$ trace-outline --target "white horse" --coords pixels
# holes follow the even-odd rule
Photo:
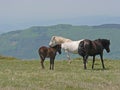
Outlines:
[[[53,47],[54,46],[58,44],[61,44],[61,48],[67,53],[67,57],[70,62],[72,61],[70,61],[70,57],[69,53],[78,54],[78,46],[81,41],[83,41],[83,38],[82,40],[74,41],[73,41],[69,39],[57,36],[52,36],[51,40],[50,41],[49,46]]]

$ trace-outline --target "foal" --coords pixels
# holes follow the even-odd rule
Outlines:
[[[50,71],[52,69],[53,71],[54,67],[54,60],[57,53],[57,51],[60,55],[61,53],[61,45],[60,44],[53,47],[49,47],[43,46],[39,48],[38,52],[41,59],[41,65],[44,70],[44,63],[43,65],[45,58],[50,58]]]

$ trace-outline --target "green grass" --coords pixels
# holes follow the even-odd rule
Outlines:
[[[12,60],[10,60],[0,59],[0,90],[119,90],[120,86],[120,60],[104,60],[106,68],[107,69],[103,70],[102,67],[100,60],[96,60],[94,70],[91,69],[92,60],[89,60],[87,66],[87,70],[84,70],[82,60],[73,60],[71,64],[70,64],[65,60],[63,60],[55,61],[55,70],[49,70],[49,61],[46,60],[45,63],[45,70],[41,69],[40,63],[41,62],[37,60],[31,61]]]

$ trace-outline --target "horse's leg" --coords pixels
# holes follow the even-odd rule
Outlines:
[[[87,56],[83,56],[83,57],[84,69],[87,69],[86,64],[88,56],[86,55]]]
[[[54,70],[54,58],[52,61],[52,70]]]
[[[86,69],[86,60],[84,55],[83,59],[84,69]]]
[[[54,70],[54,65],[55,55],[52,59],[52,70]]]
[[[93,58],[92,69],[94,68],[95,56],[93,56]]]
[[[50,60],[50,70],[54,70],[54,57],[51,57]]]
[[[68,51],[65,52],[67,52],[67,57],[70,64],[71,62],[70,56]]]
[[[52,63],[52,58],[50,58],[50,69],[51,71]]]
[[[100,56],[102,64],[103,69],[105,69],[103,58],[103,54],[104,53],[100,54]]]
[[[43,70],[44,68],[44,63],[43,65],[45,58],[41,56],[40,55],[41,61],[41,65]]]
[[[65,49],[64,50],[66,54],[67,52],[67,58],[69,63],[71,63],[69,52]]]

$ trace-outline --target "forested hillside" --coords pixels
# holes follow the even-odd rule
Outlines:
[[[120,42],[119,38],[120,30],[120,24],[107,24],[96,26],[76,26],[64,24],[58,24],[60,25],[46,26],[34,26],[27,29],[22,30],[18,30],[6,33],[0,35],[0,55],[14,56],[15,57],[23,59],[37,59],[39,58],[38,53],[38,51],[37,51],[39,47],[44,45],[47,46],[50,40],[53,35],[61,36],[72,39],[73,40],[86,39],[90,39],[92,40],[100,38],[104,38],[109,39],[111,40],[111,44],[110,49],[111,47],[111,51],[108,55],[105,51],[105,58],[118,59],[120,59],[120,47],[119,49]],[[62,55],[57,56],[58,59],[66,59],[65,55],[62,54]],[[78,55],[72,55],[72,57],[78,57]]]

